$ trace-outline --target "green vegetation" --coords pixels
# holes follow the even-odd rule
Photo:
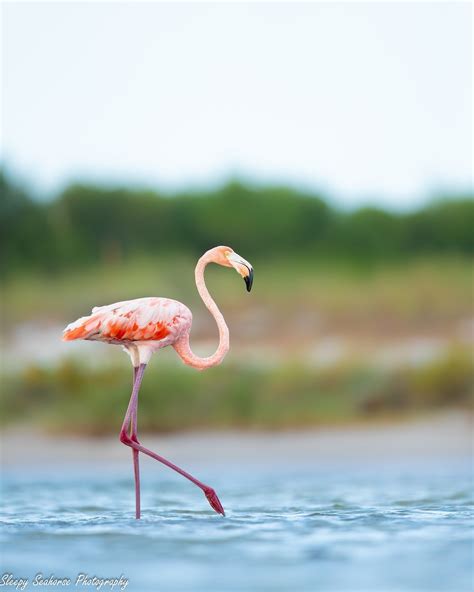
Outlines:
[[[20,324],[29,348],[49,347],[41,328],[49,325],[60,336],[60,327],[87,313],[93,306],[146,295],[165,296],[181,300],[192,308],[195,320],[192,338],[197,345],[217,340],[215,326],[196,293],[192,272],[198,256],[211,245],[229,244],[255,265],[255,284],[250,297],[237,275],[212,266],[205,278],[231,329],[232,354],[221,367],[200,374],[175,362],[174,352],[162,352],[149,366],[140,396],[140,427],[145,431],[235,427],[277,429],[406,416],[423,411],[473,405],[473,362],[467,332],[472,310],[472,269],[474,206],[469,196],[438,199],[415,212],[395,213],[367,207],[351,212],[338,210],[319,196],[282,188],[254,188],[234,182],[213,191],[165,196],[152,191],[73,185],[51,199],[40,201],[0,173],[0,247],[4,256],[1,266],[4,327],[10,338]],[[112,356],[100,367],[77,358],[42,366],[23,361],[21,345],[13,367],[3,367],[1,414],[4,423],[32,422],[58,432],[117,433],[128,401],[132,373],[126,359]],[[442,345],[424,361],[411,364],[405,349],[402,363],[377,364],[370,357],[380,346],[399,350],[421,337]],[[334,363],[317,365],[320,343],[334,339],[353,348]],[[76,355],[74,344],[64,344],[64,351]]]
[[[155,360],[148,369],[140,395],[140,431],[160,432],[207,428],[247,428],[274,429],[307,427],[322,424],[338,424],[349,421],[405,417],[422,411],[456,407],[466,407],[473,402],[473,361],[468,353],[454,349],[442,357],[416,368],[407,367],[383,371],[359,362],[348,362],[327,368],[312,368],[292,361],[274,368],[229,364],[201,373],[185,367]],[[1,414],[4,422],[29,420],[52,431],[86,434],[117,434],[130,397],[131,372],[126,364],[97,368],[85,367],[76,362],[67,361],[52,369],[32,366],[6,379]]]
[[[382,321],[395,323],[400,330],[406,327],[434,328],[443,323],[469,318],[472,311],[472,265],[470,259],[461,256],[416,258],[403,262],[380,262],[367,267],[351,262],[331,262],[305,257],[251,260],[255,268],[255,282],[251,296],[245,293],[244,286],[237,274],[211,266],[206,273],[206,282],[229,321],[233,335],[237,331],[236,320],[240,314],[264,310],[276,320],[268,320],[262,334],[272,336],[284,326],[287,333],[293,333],[292,324],[297,316],[306,311],[324,317],[327,323],[343,323],[349,328],[363,324],[375,325]],[[197,315],[202,314],[214,334],[214,324],[205,310],[196,291],[193,272],[196,261],[192,256],[167,256],[134,258],[120,263],[105,265],[99,262],[82,268],[65,270],[60,274],[24,270],[9,277],[3,284],[3,305],[8,314],[5,319],[7,328],[29,320],[48,320],[63,324],[90,311],[92,306],[148,295],[167,296],[185,302]]]
[[[213,191],[165,196],[149,190],[113,189],[81,185],[70,186],[52,200],[35,201],[4,174],[0,174],[0,247],[5,256],[2,268],[4,274],[26,268],[54,272],[100,261],[106,264],[145,254],[162,254],[177,251],[198,255],[211,246],[218,244],[229,244],[251,260],[308,255],[327,260],[339,259],[371,262],[431,254],[472,254],[474,245],[474,203],[469,196],[440,198],[415,212],[394,213],[371,207],[345,212],[330,206],[322,197],[279,187],[254,188],[234,182]]]

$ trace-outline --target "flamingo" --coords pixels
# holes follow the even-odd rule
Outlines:
[[[130,357],[133,367],[133,387],[130,400],[120,432],[120,442],[132,449],[135,487],[135,516],[138,520],[141,514],[140,503],[140,481],[139,456],[140,452],[151,457],[182,475],[202,490],[212,508],[219,514],[225,515],[224,509],[214,489],[203,483],[187,472],[173,463],[142,445],[138,439],[137,422],[138,396],[144,373],[153,353],[167,346],[171,345],[185,364],[199,370],[204,370],[220,364],[229,350],[229,331],[222,314],[206,288],[203,271],[210,262],[226,267],[233,267],[243,278],[249,293],[253,282],[253,269],[250,263],[226,246],[219,246],[206,251],[198,261],[195,270],[195,280],[197,289],[204,303],[216,321],[219,333],[219,343],[216,352],[208,357],[200,357],[192,352],[189,341],[190,332],[192,324],[192,314],[189,308],[180,302],[172,299],[157,297],[145,297],[92,308],[92,314],[80,318],[66,327],[63,333],[63,341],[69,341],[79,339],[98,341],[121,346]]]

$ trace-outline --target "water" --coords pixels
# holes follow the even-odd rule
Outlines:
[[[103,578],[125,576],[130,581],[126,589],[139,592],[237,592],[322,591],[353,592],[440,591],[459,592],[472,590],[473,565],[472,546],[473,524],[472,475],[468,462],[436,461],[362,465],[277,467],[241,466],[214,467],[202,466],[196,473],[215,487],[228,513],[225,519],[212,512],[200,491],[163,468],[143,462],[143,520],[133,520],[133,487],[129,468],[106,469],[68,468],[5,472],[2,484],[2,572],[33,578],[37,573],[72,578],[70,589],[96,590],[92,587],[73,586],[79,572]],[[31,581],[28,589],[59,589],[51,586],[33,587]]]

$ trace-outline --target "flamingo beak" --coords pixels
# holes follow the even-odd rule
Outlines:
[[[252,265],[236,253],[232,252],[227,256],[228,260],[231,265],[241,276],[244,280],[246,285],[247,291],[250,292],[253,284],[253,278],[254,274]]]
[[[244,280],[246,285],[247,291],[250,292],[253,284],[253,273],[254,275],[253,269],[251,266],[249,269],[249,272],[247,276],[244,276]]]

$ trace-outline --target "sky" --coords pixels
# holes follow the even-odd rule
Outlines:
[[[51,195],[73,180],[152,186],[166,191],[212,186],[238,176],[256,183],[282,183],[327,195],[349,207],[368,202],[401,209],[415,206],[441,191],[468,191],[472,183],[472,7],[470,3],[157,3],[10,3],[3,4],[2,33],[2,163],[43,195]]]

